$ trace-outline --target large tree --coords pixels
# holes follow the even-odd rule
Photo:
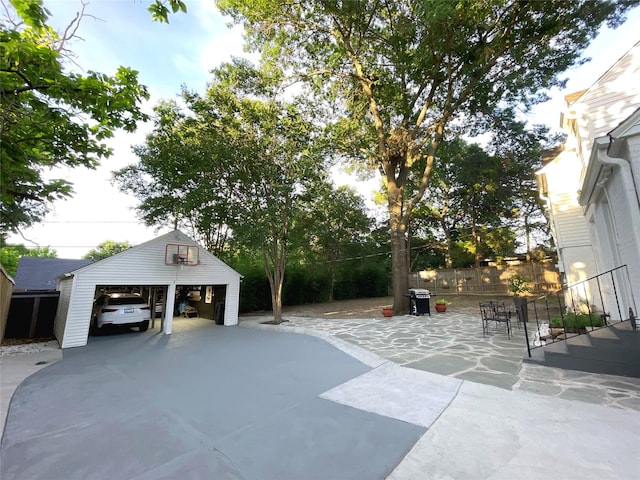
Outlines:
[[[324,263],[330,279],[329,301],[334,301],[334,287],[337,279],[338,265],[344,261],[347,254],[355,246],[364,246],[368,235],[373,225],[373,220],[367,216],[364,201],[352,187],[346,186],[335,188],[328,182],[319,182],[309,191],[315,200],[304,205],[295,224],[296,229],[299,233],[298,237],[299,248],[305,251],[307,260],[312,253],[318,256],[318,260]]]
[[[26,256],[30,257],[57,258],[57,251],[48,247],[42,247],[28,248],[21,244],[16,245],[7,245],[0,247],[0,262],[10,276],[15,276],[16,274],[20,257]]]
[[[60,35],[47,25],[48,13],[40,0],[10,0],[11,9],[6,0],[1,0],[5,15],[0,26],[0,238],[42,220],[53,201],[71,196],[73,187],[67,179],[49,177],[55,167],[80,167],[95,168],[101,158],[109,156],[111,152],[104,141],[113,135],[115,129],[135,130],[137,121],[147,118],[139,108],[140,101],[149,98],[146,88],[138,84],[136,71],[121,66],[113,77],[96,71],[81,74],[70,71],[68,41],[73,38],[84,13],[84,8]]]
[[[184,91],[181,98],[186,108],[173,103],[163,103],[156,110],[155,130],[148,136],[145,144],[134,149],[141,162],[116,172],[115,177],[122,189],[137,196],[142,201],[138,209],[147,224],[158,224],[170,220],[178,224],[193,217],[199,218],[208,210],[224,228],[230,227],[236,243],[260,251],[271,289],[274,321],[281,322],[282,288],[292,226],[302,204],[314,201],[309,190],[324,179],[324,167],[318,130],[306,116],[304,106],[296,100],[283,101],[281,97],[278,71],[257,71],[247,62],[237,61],[215,69],[209,90],[203,95]]]
[[[339,105],[338,111],[344,115],[343,131],[349,135],[346,152],[380,172],[386,187],[392,249],[394,305],[395,312],[407,311],[406,289],[408,285],[407,234],[413,210],[425,195],[438,149],[449,129],[473,125],[477,118],[490,113],[501,102],[521,102],[525,106],[542,97],[541,92],[554,85],[563,85],[558,75],[579,60],[581,53],[604,22],[614,27],[623,20],[623,13],[637,1],[559,0],[540,1],[498,0],[277,0],[257,2],[253,0],[218,0],[219,8],[245,26],[251,45],[263,52],[265,62],[286,65],[292,73],[310,81],[320,94]],[[409,195],[405,187],[411,178],[418,187]],[[420,159],[425,159],[420,169],[414,167]]]
[[[83,256],[83,259],[90,259],[96,261],[104,259],[121,252],[126,250],[132,247],[128,241],[121,242],[117,242],[112,240],[108,240],[99,244],[95,249],[91,249],[87,254]]]

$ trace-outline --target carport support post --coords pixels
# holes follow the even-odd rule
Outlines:
[[[164,334],[172,334],[172,324],[174,308],[176,287],[175,283],[168,285],[166,296],[166,310],[164,313]]]

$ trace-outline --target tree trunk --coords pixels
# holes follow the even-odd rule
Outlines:
[[[452,268],[452,256],[451,251],[452,243],[451,232],[442,218],[440,223],[445,235],[445,268],[450,269]]]
[[[526,251],[528,254],[531,253],[531,228],[528,221],[528,215],[524,215],[524,227],[525,233]]]
[[[394,314],[404,314],[408,312],[409,308],[409,300],[406,296],[408,289],[408,274],[406,256],[406,241],[402,232],[392,232],[391,237],[392,259],[392,275],[393,297],[393,308]]]
[[[282,280],[281,280],[272,286],[272,290],[271,294],[272,298],[272,306],[274,319],[274,323],[282,323]]]
[[[330,263],[330,286],[329,297],[328,301],[333,303],[334,299],[334,289],[336,281],[336,268],[337,262],[339,258],[339,252],[331,249],[328,259]]]
[[[409,312],[409,300],[406,295],[408,290],[408,262],[406,230],[406,223],[403,218],[402,211],[402,190],[394,186],[389,186],[388,191],[388,206],[390,222],[391,235],[392,269],[393,307],[394,314],[403,314]]]
[[[477,225],[475,208],[472,208],[471,221],[472,223],[471,228],[472,242],[474,246],[474,267],[479,269],[480,263],[480,254],[479,250],[480,244],[480,240],[477,229]]]
[[[271,292],[273,316],[274,316],[273,322],[277,324],[282,323],[282,291],[284,276],[286,257],[284,247],[281,241],[274,241],[272,245],[263,244],[263,259],[266,273],[269,281]]]

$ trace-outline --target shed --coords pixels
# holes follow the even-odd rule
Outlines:
[[[58,286],[60,296],[54,328],[55,335],[63,348],[83,346],[87,343],[94,300],[99,293],[109,289],[137,288],[147,292],[162,289],[164,306],[162,322],[164,334],[171,334],[177,288],[183,287],[204,292],[201,300],[205,318],[213,319],[217,314],[222,325],[238,325],[239,292],[241,275],[179,230],[176,230],[107,258],[67,273],[60,278]]]
[[[37,257],[21,256],[18,263],[14,286],[4,332],[4,338],[49,338],[53,337],[53,331],[58,302],[59,292],[57,288],[59,277],[65,273],[81,268],[93,262],[93,260],[81,259],[68,259]]]

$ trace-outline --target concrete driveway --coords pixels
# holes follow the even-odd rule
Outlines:
[[[425,431],[425,427],[354,408],[320,397],[323,393],[371,370],[368,366],[315,337],[217,326],[206,320],[190,319],[175,323],[172,336],[146,332],[91,338],[88,347],[64,350],[64,359],[34,374],[19,386],[12,399],[1,446],[0,479],[11,479],[205,479],[367,479],[386,478]]]

